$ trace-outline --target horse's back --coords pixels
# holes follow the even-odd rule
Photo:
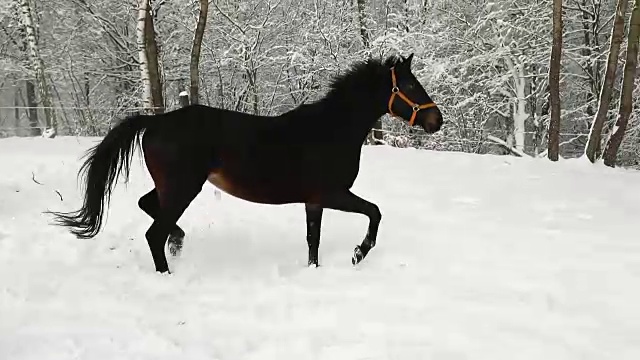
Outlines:
[[[312,201],[323,193],[334,189],[350,187],[358,173],[360,148],[344,147],[340,142],[318,136],[300,119],[293,121],[284,117],[263,117],[201,105],[191,105],[165,114],[158,119],[164,123],[150,133],[151,140],[146,149],[158,156],[170,157],[184,164],[195,163],[206,169],[208,181],[229,194],[253,202],[275,204]]]

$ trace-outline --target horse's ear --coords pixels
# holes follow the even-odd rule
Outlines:
[[[413,57],[414,57],[414,53],[412,53],[406,58],[404,58],[404,61],[408,67],[410,67]]]

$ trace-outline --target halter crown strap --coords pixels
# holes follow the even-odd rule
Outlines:
[[[388,103],[388,107],[389,113],[393,116],[398,116],[392,112],[392,105],[396,95],[398,96],[408,104],[412,107],[413,112],[411,117],[409,121],[409,125],[412,126],[413,125],[418,111],[429,108],[436,107],[436,104],[433,102],[419,105],[419,104],[413,102],[398,88],[396,80],[395,72],[395,68],[391,68],[392,85],[391,96]]]

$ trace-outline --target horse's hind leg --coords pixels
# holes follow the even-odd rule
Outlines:
[[[314,204],[307,204],[305,206],[306,218],[308,251],[309,249],[308,258],[308,266],[313,266],[318,267],[318,254],[320,238],[320,233],[323,210],[321,206]]]
[[[160,209],[160,205],[158,197],[157,191],[155,188],[141,197],[138,202],[139,207],[147,214],[155,220]],[[185,232],[175,223],[174,226],[170,231],[168,238],[168,244],[169,250],[172,256],[178,256],[182,248],[185,235]]]
[[[169,272],[167,260],[164,251],[164,247],[168,236],[178,220],[192,201],[197,196],[201,189],[204,182],[202,180],[199,184],[182,182],[166,186],[159,194],[160,205],[158,213],[151,226],[145,234],[151,251],[156,270],[160,272]]]

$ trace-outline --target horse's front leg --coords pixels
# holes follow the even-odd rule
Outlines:
[[[365,215],[369,218],[369,224],[367,232],[364,239],[360,245],[356,246],[352,259],[352,264],[355,265],[362,261],[376,244],[378,229],[382,216],[378,206],[357,196],[347,189],[346,191],[333,193],[324,197],[320,203],[322,207],[346,212],[357,213]]]

